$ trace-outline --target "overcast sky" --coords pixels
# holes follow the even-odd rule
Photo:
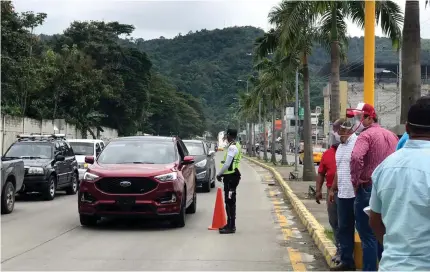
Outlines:
[[[270,26],[267,21],[267,16],[272,7],[278,4],[280,0],[243,0],[182,1],[166,1],[162,0],[152,1],[108,0],[15,0],[14,4],[18,12],[28,11],[45,12],[48,16],[43,26],[39,27],[35,32],[49,34],[62,33],[73,20],[98,20],[115,21],[134,25],[136,29],[132,36],[136,38],[152,39],[162,36],[170,39],[180,33],[185,34],[191,31],[201,30],[205,28],[209,30],[217,28],[222,28],[232,26],[244,26],[249,25],[268,30]],[[424,9],[424,0],[420,0],[421,10],[420,16],[421,26],[421,37],[430,39],[430,8]],[[363,31],[356,27],[350,22],[348,30],[350,36],[363,36]],[[395,0],[404,10],[405,0]],[[380,29],[378,28],[375,35],[382,36]]]

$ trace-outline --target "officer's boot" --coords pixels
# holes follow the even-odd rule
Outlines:
[[[220,228],[219,227],[219,231],[223,230],[227,228],[229,228],[229,227],[231,224],[229,216],[227,219],[227,224],[224,226]]]
[[[235,233],[236,229],[235,224],[235,220],[234,211],[233,213],[231,207],[229,207],[229,213],[228,222],[229,222],[226,227],[227,228],[220,229],[219,232],[221,234],[230,234]]]

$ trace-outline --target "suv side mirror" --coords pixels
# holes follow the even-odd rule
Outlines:
[[[89,164],[93,164],[94,162],[94,156],[85,156],[85,163]]]
[[[65,156],[64,156],[60,154],[59,154],[55,156],[55,160],[58,161],[64,161],[65,160]]]
[[[185,165],[193,164],[194,162],[194,157],[192,156],[185,156],[183,160],[182,164]]]
[[[209,157],[214,155],[215,153],[215,151],[211,151],[213,150],[209,151],[208,155]]]

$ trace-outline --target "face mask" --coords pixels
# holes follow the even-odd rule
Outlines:
[[[359,122],[358,124],[357,122],[353,129],[354,132],[357,133],[361,133],[365,128],[362,122]]]
[[[335,145],[340,143],[340,135],[336,132],[330,132],[329,144],[330,146]]]
[[[338,133],[334,133],[334,136],[337,143],[341,142],[340,141],[340,137],[341,138],[339,134]]]

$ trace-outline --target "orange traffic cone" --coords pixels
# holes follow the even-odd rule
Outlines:
[[[224,207],[222,191],[222,189],[218,187],[216,201],[215,203],[213,219],[212,225],[207,229],[212,230],[217,230],[223,227],[227,224],[226,215]]]

